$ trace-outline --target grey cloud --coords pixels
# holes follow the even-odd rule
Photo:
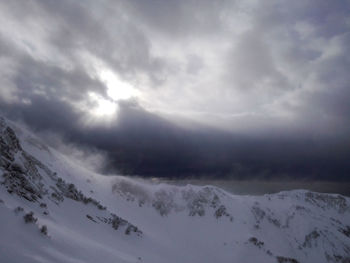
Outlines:
[[[87,91],[94,91],[105,95],[105,88],[103,84],[97,80],[90,77],[86,72],[81,69],[65,70],[58,67],[35,61],[27,57],[19,59],[19,67],[14,81],[16,85],[20,90],[21,96],[28,96],[28,98],[37,90],[42,91],[44,96],[46,96],[50,99],[57,100],[69,98],[69,100],[78,101],[84,99]]]
[[[57,31],[51,37],[51,41],[52,45],[59,47],[62,53],[69,52],[70,56],[76,57],[76,53],[83,49],[96,56],[106,63],[127,79],[137,76],[137,73],[147,73],[153,84],[158,84],[162,77],[161,73],[167,65],[166,61],[160,58],[154,57],[150,54],[150,44],[148,38],[140,28],[134,24],[133,19],[128,18],[123,12],[123,3],[116,1],[111,2],[106,5],[101,5],[97,3],[79,3],[71,1],[61,2],[55,1],[45,5],[46,10],[51,13],[56,13],[59,18],[60,24]]]
[[[134,174],[166,176],[184,176],[200,174],[241,177],[274,177],[284,175],[345,180],[349,170],[347,163],[350,107],[349,76],[349,1],[280,1],[257,2],[239,1],[160,1],[156,0],[136,1],[32,1],[3,1],[0,5],[7,28],[0,28],[0,51],[2,70],[0,74],[0,108],[11,119],[21,119],[37,131],[58,133],[64,141],[86,149],[93,148],[107,154],[109,161],[105,169],[110,172],[117,170]],[[72,102],[87,102],[87,93],[94,92],[109,100],[105,85],[89,69],[94,66],[89,58],[96,59],[132,84],[148,79],[148,87],[141,87],[144,96],[134,101],[119,102],[119,115],[112,118],[109,126],[102,123],[86,123],[88,113],[73,106]],[[162,117],[167,112],[196,112],[190,118],[204,113],[201,120],[209,126],[194,124],[189,129]],[[6,98],[11,91],[19,100],[11,101]],[[230,133],[217,129],[225,127]],[[153,105],[157,114],[150,111]]]
[[[350,93],[350,79],[347,70],[350,66],[350,57],[347,51],[349,43],[349,33],[335,37],[329,44],[329,50],[334,50],[327,53],[325,52],[320,58],[314,61],[309,75],[304,81],[304,90],[297,91],[290,99],[292,103],[297,102],[293,110],[299,117],[299,123],[314,123],[316,133],[325,133],[329,136],[336,136],[347,137],[350,131],[349,119],[350,113],[349,103]]]
[[[59,66],[46,62],[37,60],[26,54],[15,49],[11,49],[7,46],[8,52],[1,54],[3,59],[15,62],[14,70],[13,68],[10,76],[2,76],[0,82],[3,90],[11,90],[13,95],[22,101],[25,100],[33,104],[36,97],[41,96],[50,102],[61,101],[79,102],[85,100],[88,91],[92,91],[100,94],[106,97],[106,93],[104,84],[92,77],[85,71],[82,68],[64,69]],[[14,85],[9,87],[5,81],[7,78],[11,79],[12,85]]]
[[[134,24],[133,19],[127,18],[125,15],[122,2],[116,1],[102,5],[95,2],[79,2],[67,0],[63,1],[33,1],[28,4],[24,8],[20,2],[16,1],[11,1],[9,12],[13,13],[13,17],[25,17],[23,27],[26,27],[25,23],[37,20],[40,24],[38,26],[49,33],[47,43],[57,51],[59,55],[66,57],[75,66],[79,67],[90,62],[81,58],[81,54],[85,52],[98,58],[127,79],[131,79],[139,73],[146,73],[155,85],[165,76],[161,75],[167,65],[166,61],[160,58],[151,56],[150,51],[150,44],[147,37],[138,26]],[[41,44],[35,41],[35,36],[32,37],[35,44]]]
[[[344,135],[349,132],[348,126],[349,114],[347,101],[350,97],[348,75],[344,72],[349,68],[348,37],[350,28],[346,12],[350,11],[350,6],[348,2],[339,2],[329,5],[319,1],[289,2],[276,2],[259,3],[251,12],[253,19],[250,28],[240,35],[239,39],[233,43],[227,62],[226,80],[224,84],[232,88],[235,95],[240,95],[243,102],[254,115],[266,120],[265,124],[261,122],[251,121],[260,124],[254,127],[259,130],[271,131],[277,125],[288,127],[295,131],[306,132],[310,134]],[[249,116],[243,119],[249,123]],[[293,122],[288,123],[288,118],[292,118]],[[246,109],[242,108],[243,114]]]
[[[168,1],[154,0],[139,1],[128,1],[132,14],[143,23],[146,23],[151,30],[155,30],[172,37],[200,37],[204,35],[208,35],[217,34],[225,29],[224,16],[226,14],[226,10],[234,9],[235,5],[235,1],[213,1],[207,0],[199,2],[197,1],[180,1],[172,0]]]
[[[188,56],[187,70],[186,68],[187,73],[192,74],[198,74],[205,65],[203,60],[200,56],[192,54],[193,55]]]
[[[229,81],[233,84],[234,89],[243,89],[265,88],[265,90],[272,89],[288,89],[290,84],[288,83],[287,79],[276,67],[274,59],[271,53],[271,48],[265,41],[264,34],[256,30],[252,30],[244,33],[237,44],[233,48],[229,63],[230,73],[230,77]]]

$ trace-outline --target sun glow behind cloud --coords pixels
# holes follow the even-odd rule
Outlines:
[[[92,102],[94,106],[93,107],[89,109],[89,111],[93,116],[98,117],[107,117],[112,116],[116,114],[118,109],[118,105],[116,102],[109,100],[105,99],[97,94],[95,93],[90,92],[89,94],[89,98],[91,102]]]
[[[88,109],[89,113],[94,117],[99,118],[109,118],[115,116],[118,112],[118,102],[122,100],[126,100],[140,96],[140,92],[133,87],[132,85],[122,80],[114,73],[110,69],[105,69],[98,72],[98,78],[105,84],[106,88],[106,93],[109,98],[105,98],[97,93],[91,92],[88,93],[90,104],[91,102],[93,106]]]
[[[99,75],[100,79],[104,82],[107,87],[107,93],[109,97],[115,101],[124,100],[130,99],[130,98],[139,96],[140,95],[138,91],[130,84],[122,80],[115,74],[112,71],[108,70],[102,70]]]

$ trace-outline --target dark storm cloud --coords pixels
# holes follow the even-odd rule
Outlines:
[[[106,154],[108,159],[105,171],[114,171],[151,176],[196,176],[200,175],[242,178],[247,177],[271,178],[283,175],[290,177],[347,180],[350,169],[347,159],[350,147],[350,78],[348,72],[350,65],[350,25],[348,1],[270,1],[262,3],[251,1],[168,1],[149,0],[141,1],[33,1],[0,1],[0,110],[8,117],[21,120],[36,131],[57,133],[65,142],[87,149],[96,149]],[[132,100],[115,102],[108,94],[107,84],[99,78],[99,70],[110,70],[140,91],[142,95]],[[99,104],[88,96],[92,93],[119,106],[118,116],[109,117],[108,121],[92,121],[90,109]]]
[[[190,129],[177,126],[133,104],[122,104],[118,119],[114,125],[110,127],[99,126],[91,127],[79,124],[81,116],[66,104],[57,102],[51,104],[40,97],[32,101],[38,106],[34,108],[18,105],[10,105],[16,109],[16,114],[10,115],[12,119],[20,118],[25,120],[27,124],[38,132],[53,132],[62,136],[64,142],[89,152],[98,150],[107,155],[107,159],[103,171],[107,173],[119,172],[150,177],[167,177],[177,178],[192,177],[250,179],[260,179],[287,178],[297,180],[303,179],[341,181],[347,179],[350,166],[347,157],[350,153],[348,148],[349,142],[340,145],[339,141],[327,140],[319,141],[310,137],[300,138],[300,136],[284,138],[266,138],[258,139],[247,136],[237,135],[202,126],[195,129]]]

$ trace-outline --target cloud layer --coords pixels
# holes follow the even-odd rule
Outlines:
[[[184,1],[137,0],[125,1],[43,1],[39,0],[21,1],[0,1],[0,107],[3,113],[13,119],[21,119],[35,130],[55,132],[71,143],[100,150],[109,156],[108,171],[120,170],[125,172],[152,175],[186,175],[205,174],[245,176],[274,176],[280,174],[345,178],[350,170],[345,158],[349,152],[350,117],[350,51],[350,1],[325,2],[316,0],[300,1]],[[126,84],[136,91],[124,100],[118,100]],[[103,72],[108,72],[118,81],[109,81],[103,78]]]

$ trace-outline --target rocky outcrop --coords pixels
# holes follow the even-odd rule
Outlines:
[[[227,218],[231,221],[233,221],[233,217],[221,201],[220,196],[222,193],[213,187],[205,187],[198,189],[192,189],[191,187],[179,188],[175,187],[167,189],[161,189],[151,193],[136,184],[134,184],[125,180],[121,180],[112,185],[112,192],[122,197],[125,201],[138,203],[139,206],[147,205],[151,206],[162,216],[167,216],[172,213],[179,212],[185,212],[190,216],[197,216],[201,217],[209,214],[213,215],[216,219]]]
[[[0,186],[5,187],[8,193],[12,195],[16,195],[21,198],[31,202],[37,203],[40,207],[46,209],[48,204],[42,202],[43,199],[47,199],[58,205],[66,198],[68,198],[86,205],[91,204],[99,210],[106,210],[106,207],[96,200],[83,194],[74,184],[68,183],[64,180],[55,172],[23,149],[20,141],[15,132],[6,122],[3,118],[0,118]],[[124,233],[128,235],[134,233],[141,237],[142,232],[134,225],[112,213],[106,212],[108,216],[106,223],[110,225],[116,230],[120,227],[124,229]],[[27,214],[24,219],[29,222],[34,214]],[[88,214],[87,218],[94,221],[93,217]],[[45,209],[44,214],[49,215],[48,211]],[[44,228],[43,233],[46,232]]]

